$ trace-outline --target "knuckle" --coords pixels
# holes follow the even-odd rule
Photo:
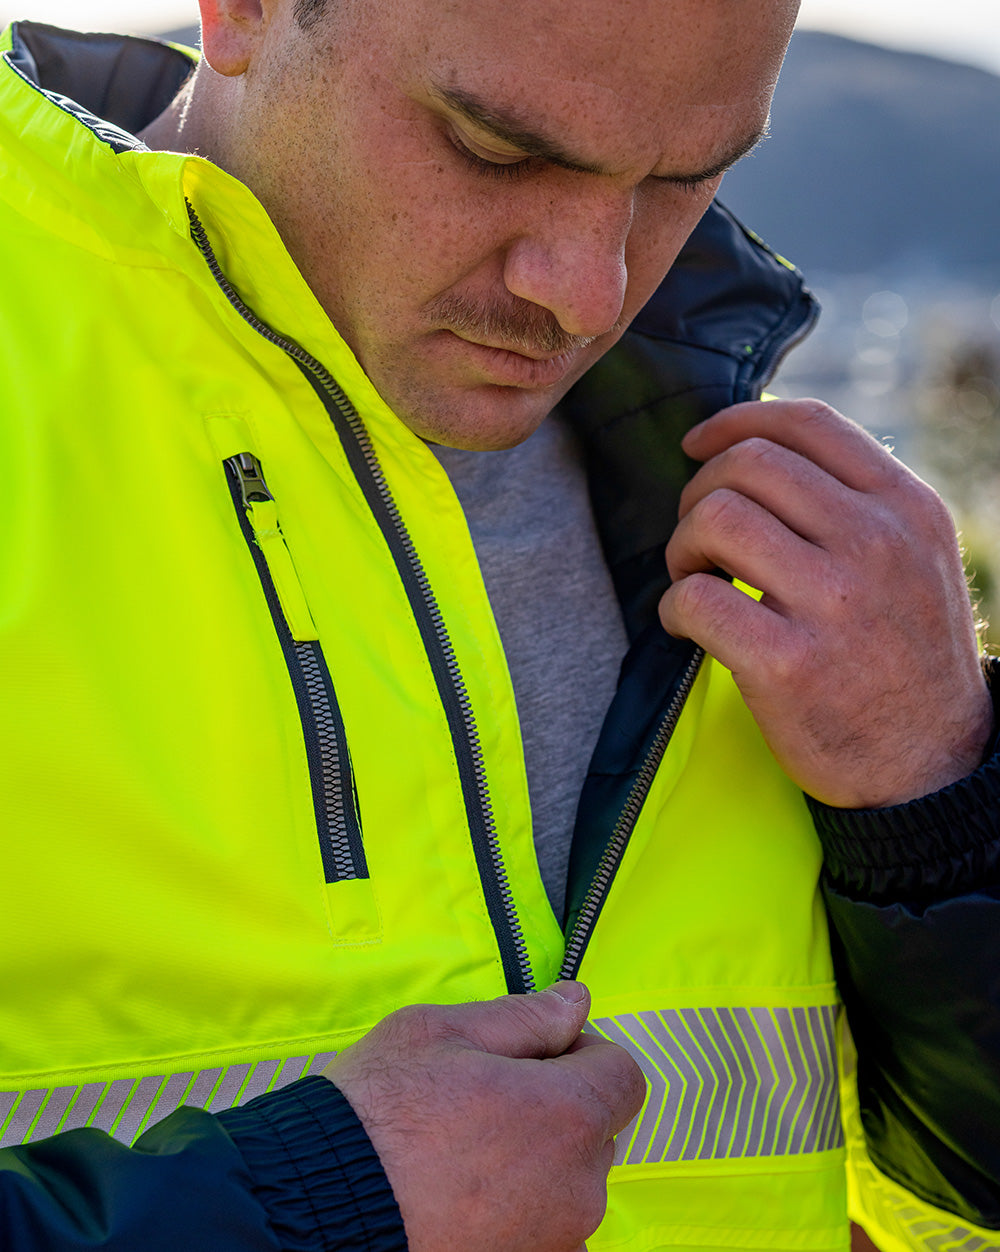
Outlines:
[[[754,469],[762,465],[766,466],[770,464],[776,459],[780,452],[779,446],[766,437],[757,435],[748,437],[733,447],[728,454],[738,468]]]
[[[778,643],[770,649],[765,662],[767,683],[773,690],[785,690],[798,687],[802,682],[804,676],[815,666],[816,648],[812,637],[804,631],[785,631]]]
[[[537,996],[515,995],[507,998],[504,1002],[505,1010],[515,1018],[522,1042],[530,1052],[536,1050],[543,1052],[547,1050],[551,1042],[548,1027],[552,1024],[547,1018],[543,1017]],[[548,997],[544,997],[547,1009],[550,1003]]]
[[[827,403],[815,397],[807,397],[797,401],[797,418],[801,424],[813,426],[825,427],[835,423],[840,425],[850,421]]]
[[[738,492],[728,487],[719,487],[701,500],[694,508],[692,512],[698,526],[710,532],[724,535],[743,529],[746,498]]]
[[[916,489],[919,496],[919,505],[923,518],[923,523],[930,534],[944,536],[950,539],[955,533],[954,519],[948,507],[940,495],[929,485],[918,479]]]
[[[568,1093],[556,1103],[563,1136],[574,1152],[589,1153],[599,1123],[598,1110],[586,1093]]]
[[[870,571],[887,566],[894,567],[903,553],[911,546],[912,539],[911,530],[897,514],[887,510],[880,510],[878,514],[869,518],[866,524],[860,526],[855,545],[855,553],[860,569]]]
[[[692,573],[673,585],[672,591],[676,615],[680,621],[702,620],[707,614],[714,617],[715,594],[717,590],[715,576],[705,573]]]
[[[444,1030],[443,1021],[444,1011],[441,1006],[426,1004],[415,1004],[401,1007],[386,1017],[379,1025],[383,1030],[412,1047],[427,1043],[441,1035]]]

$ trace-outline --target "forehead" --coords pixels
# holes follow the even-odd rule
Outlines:
[[[656,165],[665,156],[682,164],[703,159],[709,147],[763,126],[798,0],[398,0],[395,5],[382,2],[368,9],[396,49],[417,89],[430,84],[464,90],[563,137],[578,151],[591,151],[597,165],[646,159]]]

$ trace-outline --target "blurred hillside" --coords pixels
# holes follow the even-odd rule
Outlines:
[[[774,100],[771,137],[758,152],[727,175],[722,197],[757,230],[808,273],[835,274],[872,273],[888,281],[896,276],[970,280],[1000,285],[1000,76],[929,56],[894,51],[818,32],[798,32],[793,38]]]
[[[159,37],[196,48],[200,43],[200,28],[196,25],[191,25],[163,32]]]
[[[721,197],[751,227],[802,268],[825,308],[817,332],[787,360],[774,385],[779,395],[818,394],[893,444],[898,454],[941,490],[957,517],[984,612],[993,620],[992,643],[1000,644],[1000,159],[1000,77],[981,70],[922,55],[893,51],[813,31],[795,34],[774,100],[771,139],[726,177]]]

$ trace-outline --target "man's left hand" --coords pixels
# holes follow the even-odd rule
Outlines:
[[[668,633],[693,639],[729,668],[775,757],[799,787],[826,804],[854,808],[883,806],[918,798],[961,778],[978,766],[992,727],[992,706],[980,665],[971,603],[952,519],[938,495],[861,428],[817,400],[744,403],[725,410],[690,431],[682,446],[689,455],[704,463],[681,495],[680,521],[666,551],[672,585],[661,600],[660,617]],[[712,572],[720,570],[763,592],[759,603]]]

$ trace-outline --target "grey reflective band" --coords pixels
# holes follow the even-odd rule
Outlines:
[[[643,1070],[649,1086],[646,1102],[635,1120],[617,1137],[616,1164],[629,1166],[644,1163],[792,1155],[820,1152],[843,1146],[835,1036],[837,1006],[670,1009],[596,1019],[593,1024],[604,1036],[628,1050]]]
[[[320,1072],[336,1054],[326,1052],[282,1059],[272,1059],[208,1069],[51,1088],[38,1088],[21,1091],[0,1091],[0,1147],[8,1147],[44,1138],[56,1133],[89,1126],[104,1130],[123,1143],[131,1143],[141,1131],[160,1121],[182,1104],[217,1112],[244,1103],[265,1091],[284,1087],[299,1078]]]
[[[897,1244],[917,1252],[1000,1252],[1000,1231],[974,1230],[960,1224],[957,1218],[938,1214],[884,1175],[861,1153],[856,1154],[852,1144],[850,1155],[858,1186],[860,1207],[870,1226],[873,1240],[878,1243],[885,1233]]]

